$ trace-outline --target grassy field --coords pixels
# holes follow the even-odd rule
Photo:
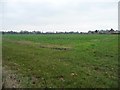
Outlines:
[[[112,88],[118,87],[118,36],[116,35],[91,35],[69,34],[49,34],[45,35],[41,34],[42,35],[3,35],[2,50],[3,55],[2,56],[3,63],[3,67],[7,67],[7,69],[9,69],[13,71],[16,71],[17,79],[20,79],[21,87],[40,87],[45,88],[43,87],[54,88],[87,88]]]

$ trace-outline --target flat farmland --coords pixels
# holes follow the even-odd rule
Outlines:
[[[10,70],[14,73],[16,81],[20,84],[19,87],[41,88],[113,88],[118,87],[118,35],[107,35],[101,34],[103,35],[95,34],[90,35],[84,34],[86,35],[76,34],[42,34],[36,35],[30,34],[12,34],[14,35],[8,34],[6,34],[2,36],[2,55],[3,69],[5,66],[6,70]]]

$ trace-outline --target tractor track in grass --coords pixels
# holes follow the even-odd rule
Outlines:
[[[64,46],[52,44],[44,44],[38,43],[34,43],[30,41],[14,41],[7,39],[4,40],[11,43],[16,43],[20,45],[25,45],[36,46],[40,48],[45,48],[54,50],[65,51],[73,50],[74,49],[70,46]]]

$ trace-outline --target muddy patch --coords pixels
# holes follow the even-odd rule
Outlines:
[[[38,47],[42,48],[46,48],[56,50],[62,51],[61,50],[63,51],[70,50],[72,49],[69,47],[61,47],[49,46],[51,45],[47,46],[43,46],[41,45]]]
[[[62,57],[58,59],[60,60],[58,61],[68,61],[72,60],[72,58],[66,57]]]
[[[65,50],[63,51],[67,50],[70,50],[70,48],[65,48],[59,47],[55,47],[50,49],[61,50]]]

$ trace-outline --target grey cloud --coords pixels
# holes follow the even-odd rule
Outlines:
[[[58,6],[48,2],[36,3],[25,2],[21,2],[14,4],[15,3],[10,3],[8,2],[5,7],[5,16],[4,20],[6,25],[13,25],[11,26],[20,25],[28,25],[28,24],[32,26],[33,25],[37,25],[39,26],[43,24],[78,24],[84,23],[82,24],[88,23],[94,25],[96,24],[94,23],[100,23],[101,26],[105,26],[106,24],[111,22],[112,23],[117,21],[116,15],[117,13],[116,7],[117,3],[115,2],[106,2],[108,3],[100,2],[102,3],[94,2],[90,3],[82,2],[82,3],[78,0],[74,0],[74,1],[63,4],[58,5]],[[102,24],[104,25],[101,25],[101,22],[107,22]],[[115,14],[110,14],[113,12]],[[115,22],[114,25],[115,27]]]

